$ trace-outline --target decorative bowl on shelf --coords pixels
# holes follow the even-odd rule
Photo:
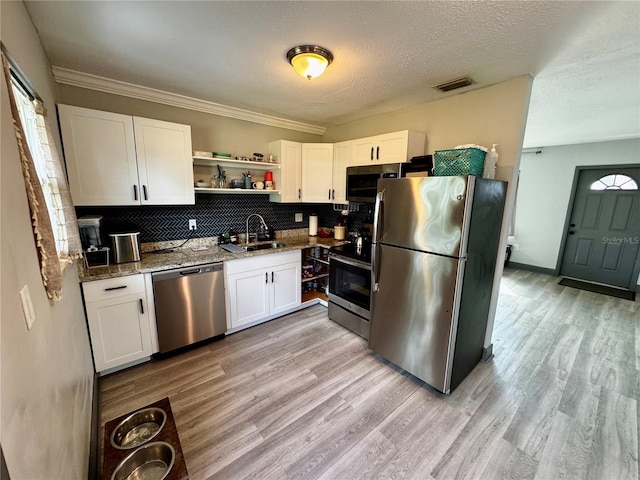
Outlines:
[[[230,158],[231,156],[231,154],[230,153],[212,152],[212,155],[215,157],[221,157]]]
[[[196,187],[209,188],[211,187],[211,183],[202,181],[199,181],[195,183]]]

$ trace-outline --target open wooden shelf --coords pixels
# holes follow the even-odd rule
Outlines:
[[[246,168],[248,167],[269,170],[280,169],[280,164],[276,163],[237,160],[229,158],[212,157],[201,157],[193,156],[193,165],[210,166],[214,166],[218,164],[222,166],[226,166],[240,168]]]
[[[302,301],[303,303],[314,299],[320,299],[324,301],[328,300],[327,296],[324,292],[316,291],[308,291],[310,292],[303,293],[302,296]]]

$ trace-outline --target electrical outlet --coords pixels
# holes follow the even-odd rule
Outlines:
[[[188,223],[189,229],[190,230],[197,230],[197,224],[196,219],[189,219]]]
[[[295,222],[302,222],[303,220],[303,214],[301,213],[295,213]]]

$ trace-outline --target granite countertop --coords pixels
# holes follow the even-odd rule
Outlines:
[[[193,251],[193,245],[188,244],[183,247],[167,253],[144,253],[144,247],[141,261],[118,264],[112,264],[106,267],[86,268],[82,262],[78,262],[78,272],[80,281],[85,282],[139,274],[149,273],[222,261],[227,261],[306,248],[311,246],[322,245],[329,247],[345,243],[344,241],[327,238],[305,236],[281,237],[275,239],[285,244],[284,247],[247,252],[235,253],[227,252],[211,241],[211,246],[203,250]],[[201,248],[206,246],[199,242]]]

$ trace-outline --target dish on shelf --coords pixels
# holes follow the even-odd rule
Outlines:
[[[211,187],[211,183],[209,182],[199,181],[194,183],[196,187],[209,188]]]
[[[231,156],[231,154],[230,153],[212,152],[213,157],[217,157],[230,158]]]
[[[211,158],[214,156],[213,152],[203,151],[194,151],[193,154],[194,156],[201,157],[206,157]]]

